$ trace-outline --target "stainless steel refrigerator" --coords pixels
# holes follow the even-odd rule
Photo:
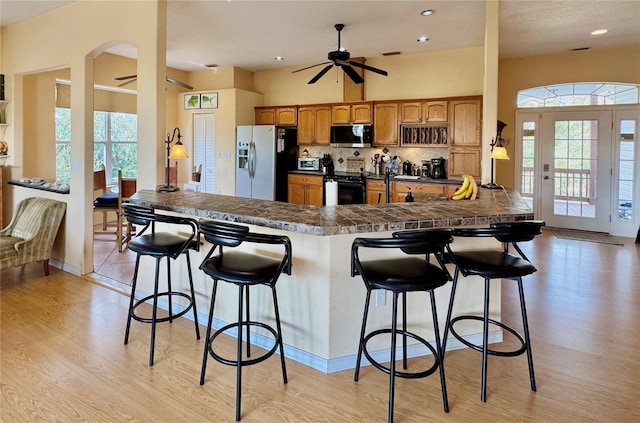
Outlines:
[[[257,125],[253,126],[237,126],[236,172],[236,196],[242,197],[288,202],[288,172],[296,168],[298,152],[296,128],[279,127],[271,125]]]

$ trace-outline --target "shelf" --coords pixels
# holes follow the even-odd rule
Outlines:
[[[441,124],[439,125],[402,125],[400,130],[401,134],[401,146],[420,147],[448,147],[448,126]]]

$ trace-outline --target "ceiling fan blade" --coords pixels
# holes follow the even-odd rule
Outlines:
[[[292,71],[292,73],[296,73],[302,71],[312,68],[322,65],[325,65],[332,62],[322,62],[324,63],[319,63],[314,65],[299,69]]]
[[[115,77],[114,79],[119,81],[129,79],[133,79],[137,78],[137,75],[127,75],[129,76],[125,76]]]
[[[355,84],[360,84],[364,82],[364,80],[351,66],[347,65],[342,65],[344,66],[341,66],[344,71],[350,78]]]
[[[314,77],[307,83],[309,84],[313,84],[316,82],[334,66],[333,63],[328,65],[324,68]]]
[[[353,61],[349,61],[349,64],[358,67],[362,68],[366,70],[380,74],[386,76],[388,76],[388,72],[380,69],[376,68],[363,64]]]
[[[166,81],[174,84],[189,90],[193,90],[193,87],[187,84],[170,77],[166,76]]]
[[[137,79],[138,78],[134,78],[117,85],[117,87],[122,87],[132,83],[136,81]]]

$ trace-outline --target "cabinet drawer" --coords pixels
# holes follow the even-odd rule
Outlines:
[[[289,183],[292,184],[310,185],[319,186],[323,186],[323,177],[321,176],[304,175],[294,174],[289,174]]]

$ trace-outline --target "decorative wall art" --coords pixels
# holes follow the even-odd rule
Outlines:
[[[209,109],[218,108],[218,94],[219,93],[216,92],[212,93],[204,93],[200,95],[200,107],[203,109]]]
[[[185,110],[190,109],[199,109],[200,107],[200,95],[198,94],[185,94],[184,99],[184,108]]]

